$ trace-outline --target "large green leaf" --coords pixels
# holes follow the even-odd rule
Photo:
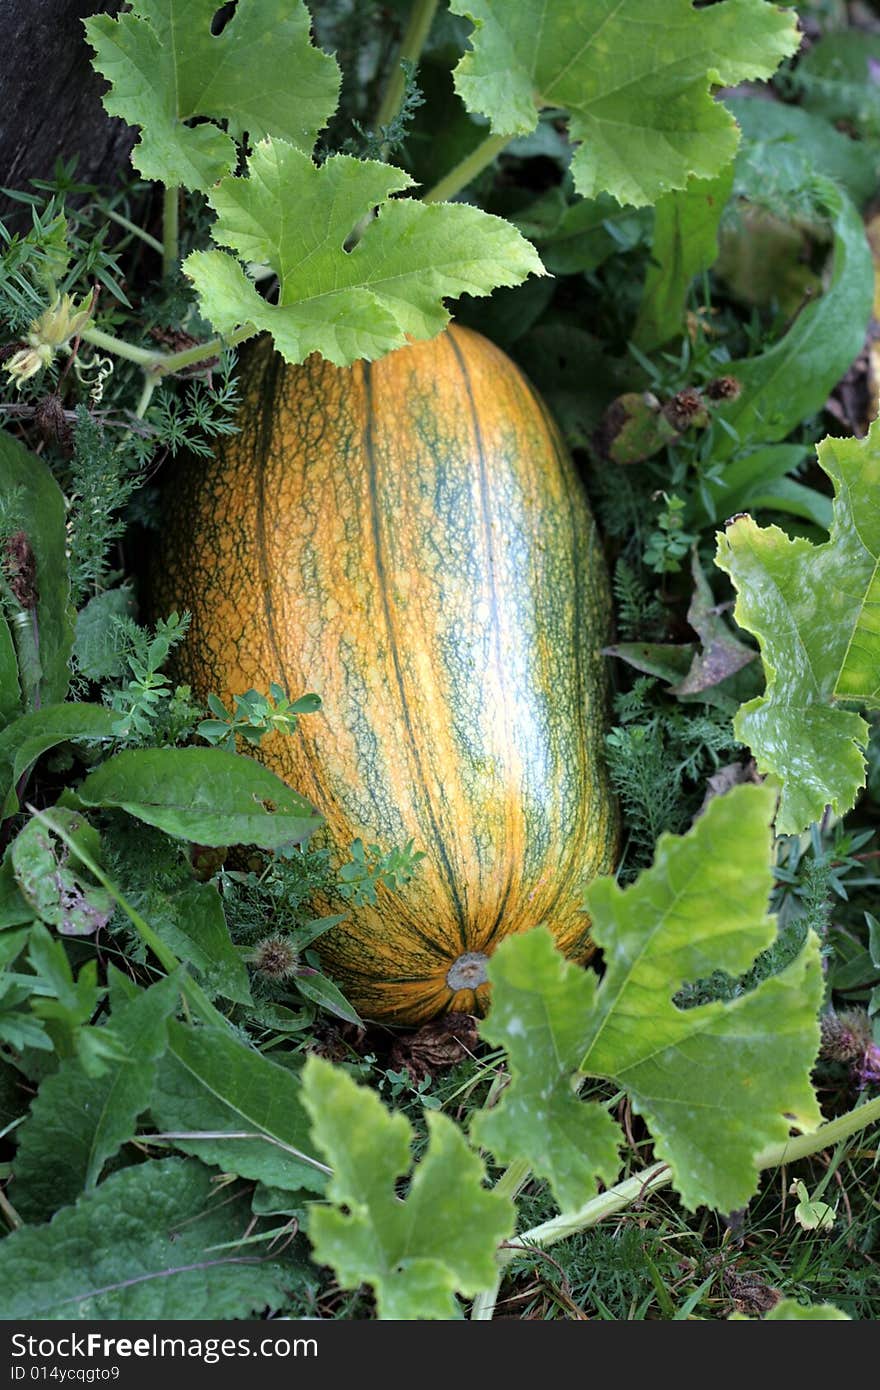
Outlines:
[[[738,517],[718,539],[717,565],[729,574],[738,592],[735,616],[740,626],[757,635],[768,681],[764,695],[742,706],[734,723],[737,736],[752,749],[760,770],[774,774],[783,785],[776,828],[782,833],[797,833],[822,816],[828,804],[840,815],[850,808],[865,779],[866,722],[854,711],[839,707],[842,700],[877,709],[880,703],[880,423],[875,421],[865,440],[824,439],[817,448],[819,463],[835,484],[833,522],[828,542],[817,546],[802,538],[791,539],[777,526],[759,528],[749,516]]]
[[[555,947],[550,932],[542,927],[501,944],[491,958],[492,1006],[488,1019],[480,1025],[481,1037],[507,1050],[512,1081],[495,1108],[474,1114],[472,1136],[504,1162],[525,1158],[537,1175],[548,1179],[561,1210],[575,1209],[595,1191],[595,1176],[610,1186],[618,1176],[621,1133],[611,1116],[598,1105],[583,1103],[572,1084],[588,1044],[598,983],[596,974],[572,967]]]
[[[95,51],[94,66],[112,85],[103,102],[107,111],[142,129],[132,163],[145,178],[205,191],[235,166],[236,142],[213,121],[224,120],[234,136],[246,132],[254,139],[274,134],[310,152],[318,133],[336,109],[340,75],[335,60],[311,45],[310,16],[302,0],[241,0],[220,35],[211,34],[211,23],[219,7],[215,0],[135,0],[130,11],[119,16],[97,15],[85,21],[87,38]],[[214,118],[191,127],[183,123],[193,117]]]
[[[534,130],[540,107],[563,107],[569,111],[571,138],[578,143],[571,163],[577,189],[588,198],[606,190],[621,202],[639,205],[654,202],[665,192],[684,187],[690,177],[714,178],[732,158],[738,141],[735,122],[709,92],[712,85],[734,85],[748,78],[766,78],[799,46],[794,15],[762,0],[733,0],[698,10],[687,0],[590,0],[519,0],[515,5],[495,0],[452,0],[451,9],[475,21],[472,47],[457,67],[454,84],[470,111],[488,117],[493,134],[515,136]]]
[[[297,1078],[290,1070],[278,1065],[222,1030],[213,1028],[194,1029],[172,1022],[169,1027],[169,1049],[160,1065],[151,1104],[153,1118],[161,1129],[179,1134],[205,1134],[204,1138],[177,1138],[177,1147],[225,1170],[287,1190],[322,1190],[326,1168],[314,1155]]]
[[[148,1108],[157,1062],[166,1045],[167,1022],[179,998],[179,982],[168,976],[129,1001],[121,994],[114,998],[112,1025],[116,1039],[125,1049],[126,1057],[110,1060],[101,1076],[87,1076],[78,1058],[62,1059],[57,1071],[43,1080],[26,1121],[19,1131],[12,1192],[17,1211],[27,1221],[45,1220],[60,1208],[74,1201],[85,1188],[95,1187],[106,1161],[136,1132],[137,1118]]]
[[[78,790],[79,801],[88,806],[117,807],[169,834],[207,846],[250,844],[273,850],[308,838],[322,822],[308,803],[265,767],[253,760],[220,748],[130,749],[111,758],[86,777]]]
[[[357,1084],[341,1070],[312,1055],[303,1071],[303,1100],[312,1119],[314,1140],[334,1169],[327,1191],[332,1205],[312,1207],[308,1227],[318,1261],[332,1265],[343,1288],[355,1288],[366,1282],[375,1291],[380,1319],[450,1319],[459,1315],[454,1293],[473,1295],[494,1282],[496,1245],[513,1232],[514,1209],[510,1200],[483,1188],[484,1167],[450,1118],[428,1112],[429,1147],[417,1166],[405,1200],[399,1200],[395,1184],[412,1169],[413,1128],[403,1114],[389,1112],[374,1092]]]
[[[139,1164],[111,1175],[98,1189],[57,1214],[50,1225],[20,1229],[0,1241],[0,1282],[4,1289],[2,1319],[83,1320],[189,1320],[245,1318],[281,1308],[299,1271],[295,1262],[269,1257],[237,1244],[252,1220],[247,1194],[217,1196],[210,1170],[193,1160],[171,1159]]]
[[[784,1142],[792,1125],[806,1131],[822,1120],[809,1079],[818,1046],[817,1014],[823,990],[818,940],[811,937],[791,966],[730,1002],[680,1009],[672,999],[677,988],[719,969],[735,975],[746,970],[775,939],[775,924],[765,913],[772,881],[770,824],[775,796],[769,788],[744,786],[715,799],[684,838],[661,837],[652,867],[625,891],[609,878],[595,882],[585,893],[595,939],[604,950],[606,962],[591,1039],[581,1065],[584,1073],[612,1078],[625,1087],[652,1130],[657,1155],[670,1163],[681,1199],[691,1210],[701,1202],[725,1211],[741,1207],[758,1187],[757,1155],[771,1144]]]
[[[765,913],[772,880],[770,863],[773,792],[747,785],[713,800],[687,836],[661,836],[653,866],[624,891],[610,877],[596,881],[585,893],[595,939],[604,952],[605,973],[600,983],[562,960],[544,928],[504,942],[492,957],[493,1007],[484,1029],[487,1038],[508,1050],[512,1080],[496,1108],[477,1121],[476,1136],[505,1161],[523,1157],[548,1179],[561,1206],[571,1208],[591,1198],[596,1174],[609,1182],[615,1175],[616,1127],[595,1103],[576,1100],[572,1088],[575,1073],[604,1078],[625,1089],[651,1129],[657,1155],[671,1165],[674,1185],[689,1209],[703,1203],[727,1212],[742,1206],[757,1189],[759,1154],[772,1143],[785,1141],[791,1125],[808,1130],[822,1119],[808,1079],[818,1046],[817,1012],[823,990],[818,943],[812,938],[788,968],[732,1000],[682,1009],[674,999],[681,987],[720,970],[740,975],[774,939],[774,923]]]
[[[259,142],[249,162],[247,178],[225,178],[208,196],[219,217],[212,231],[213,239],[250,262],[267,263],[277,272],[280,285],[277,304],[263,299],[235,257],[216,250],[192,253],[183,265],[201,297],[203,311],[221,334],[246,324],[269,331],[285,360],[299,363],[315,350],[338,365],[379,357],[413,338],[426,339],[440,332],[449,321],[443,296],[485,295],[498,286],[518,284],[543,268],[534,248],[511,224],[465,204],[425,204],[409,199],[390,200],[390,195],[412,185],[409,175],[389,165],[336,154],[317,167],[307,155],[280,140]],[[380,211],[351,251],[344,249],[349,237],[377,204]]]
[[[0,497],[6,505],[6,523],[14,534],[23,533],[34,557],[36,601],[35,611],[26,605],[22,614],[35,655],[27,670],[20,670],[21,688],[25,695],[26,709],[63,700],[69,683],[69,660],[74,633],[66,552],[65,509],[64,498],[46,463],[28,450],[7,432],[0,429]]]

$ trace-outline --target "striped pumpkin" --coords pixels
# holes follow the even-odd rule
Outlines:
[[[240,432],[223,443],[211,461],[191,459],[174,483],[171,526],[157,567],[159,610],[189,609],[193,620],[179,671],[201,697],[213,690],[225,699],[276,680],[295,695],[314,689],[324,704],[293,736],[266,740],[260,756],[325,815],[330,839],[344,858],[353,837],[390,847],[412,840],[427,853],[411,883],[395,894],[381,889],[379,906],[357,908],[319,944],[323,962],[365,1017],[415,1023],[447,1010],[482,1012],[487,1004],[486,959],[502,937],[546,921],[568,955],[584,960],[591,950],[580,887],[613,864],[617,822],[601,756],[606,698],[602,656],[610,605],[603,559],[584,493],[556,428],[523,375],[502,352],[475,332],[453,326],[434,341],[407,346],[378,362],[341,370],[314,356],[304,366],[287,367],[266,342],[257,345],[244,368]]]

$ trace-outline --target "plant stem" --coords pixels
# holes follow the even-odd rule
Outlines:
[[[506,1197],[515,1198],[522,1187],[528,1179],[530,1172],[530,1167],[527,1160],[519,1159],[512,1163],[506,1170],[495,1186],[494,1191],[497,1195]]]
[[[871,1100],[822,1125],[815,1131],[788,1139],[784,1144],[773,1146],[759,1156],[758,1165],[760,1169],[780,1166],[795,1161],[826,1149],[866,1128],[874,1122],[880,1123],[880,1096]]]
[[[153,373],[145,373],[142,390],[135,413],[136,418],[143,419],[149,406],[153,394],[158,384],[158,377]]]
[[[179,199],[180,191],[177,186],[165,188],[163,204],[163,277],[168,278],[177,267],[179,256]]]
[[[509,144],[512,137],[507,135],[490,135],[421,198],[425,203],[448,201],[473,181],[475,177],[491,164],[500,152]]]
[[[157,362],[153,369],[160,376],[167,375],[203,361],[218,357],[224,348],[231,348],[252,337],[259,331],[251,324],[246,324],[225,336],[218,336],[204,343],[170,354],[156,354]]]
[[[160,378],[202,361],[216,357],[226,347],[233,347],[251,337],[258,331],[253,325],[247,324],[225,337],[216,337],[204,343],[173,353],[167,353],[138,347],[92,326],[85,328],[81,335],[84,340],[99,348],[140,365],[147,374]]]
[[[81,333],[81,338],[95,346],[139,365],[148,371],[156,371],[163,358],[169,355],[138,347],[114,336],[106,333],[90,324]]]
[[[520,1253],[534,1246],[544,1248],[562,1239],[590,1228],[605,1218],[643,1198],[648,1192],[672,1184],[672,1170],[665,1163],[657,1163],[618,1184],[587,1202],[575,1212],[563,1214],[532,1228],[509,1242],[498,1252],[499,1275],[495,1285],[475,1296],[471,1316],[472,1320],[489,1320],[493,1315],[504,1267]],[[822,1151],[880,1121],[880,1096],[827,1123],[811,1133],[799,1135],[767,1149],[759,1156],[757,1166],[761,1170],[778,1167]]]
[[[164,248],[161,242],[129,219],[110,209],[106,209],[106,216],[113,221],[138,237],[159,254],[164,256]]]
[[[405,90],[405,75],[402,64],[408,62],[415,66],[418,62],[436,12],[438,0],[415,0],[407,27],[403,36],[390,78],[376,117],[377,128],[390,125],[400,108]]]

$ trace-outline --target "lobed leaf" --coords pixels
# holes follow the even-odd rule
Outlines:
[[[736,622],[758,638],[767,679],[765,694],[741,707],[735,722],[736,735],[751,748],[761,771],[776,775],[782,787],[777,826],[779,833],[798,833],[822,816],[827,804],[839,815],[850,809],[865,778],[863,751],[869,734],[865,720],[839,703],[856,701],[871,709],[880,706],[880,473],[880,424],[874,421],[865,440],[828,438],[817,445],[818,462],[834,484],[833,522],[828,542],[817,546],[803,538],[790,538],[776,526],[759,528],[749,515],[737,518],[718,539],[716,563],[729,574],[737,590]]]
[[[430,1143],[417,1166],[405,1200],[398,1200],[395,1183],[411,1170],[413,1129],[402,1113],[391,1114],[373,1092],[357,1084],[341,1070],[312,1055],[303,1070],[303,1101],[312,1120],[313,1138],[333,1168],[327,1194],[332,1206],[312,1206],[308,1230],[318,1262],[331,1264],[342,1287],[355,1288],[366,1282],[375,1291],[380,1319],[450,1319],[460,1314],[453,1294],[472,1295],[493,1284],[496,1274],[495,1249],[513,1231],[514,1211],[511,1201],[483,1188],[484,1167],[451,1120],[433,1111],[426,1115]]]
[[[254,140],[272,134],[311,152],[318,133],[336,109],[340,79],[336,60],[311,45],[310,16],[302,0],[241,0],[220,34],[213,35],[211,25],[219,7],[215,0],[135,0],[130,11],[115,18],[98,14],[85,21],[86,36],[95,51],[94,66],[111,84],[103,102],[107,111],[142,129],[131,159],[144,178],[203,192],[234,168],[238,153],[233,137],[246,133]],[[183,123],[195,117],[212,119],[191,127]],[[225,120],[230,135],[213,122]]]
[[[512,1083],[494,1108],[476,1113],[471,1126],[472,1137],[505,1164],[525,1158],[536,1174],[547,1179],[562,1210],[579,1207],[595,1189],[596,1176],[610,1186],[619,1173],[621,1132],[609,1114],[597,1105],[583,1103],[572,1083],[588,1044],[598,982],[597,976],[568,964],[556,948],[549,930],[542,927],[502,942],[491,958],[492,1008],[488,1018],[480,1026],[481,1037],[507,1050]]]
[[[389,200],[413,182],[402,170],[377,162],[335,154],[318,167],[303,152],[277,139],[259,142],[249,160],[247,177],[224,179],[208,196],[218,216],[212,237],[244,260],[269,264],[279,277],[277,304],[263,298],[236,259],[219,249],[190,254],[183,266],[200,295],[203,311],[222,335],[246,324],[270,332],[286,361],[301,362],[315,350],[339,366],[360,358],[375,359],[412,339],[427,339],[440,332],[450,320],[443,296],[485,295],[498,286],[518,284],[543,270],[535,249],[508,223],[465,204],[425,204],[409,199]],[[345,249],[350,236],[376,206],[379,212],[352,250]]]
[[[681,986],[720,971],[743,973],[775,936],[765,908],[771,886],[769,825],[775,797],[767,787],[743,786],[715,799],[685,837],[660,836],[653,866],[624,891],[610,878],[598,879],[585,893],[594,937],[604,953],[605,973],[600,983],[563,960],[543,927],[502,943],[492,958],[493,1006],[482,1032],[508,1051],[512,1081],[497,1106],[475,1123],[475,1134],[501,1158],[525,1157],[550,1182],[558,1203],[569,1211],[595,1194],[595,1175],[611,1182],[617,1171],[615,1126],[598,1104],[576,1099],[572,1078],[585,1075],[604,1078],[625,1089],[651,1129],[657,1155],[671,1165],[675,1187],[689,1209],[703,1203],[726,1212],[742,1206],[757,1188],[759,1154],[772,1143],[784,1141],[791,1125],[808,1130],[822,1119],[808,1079],[819,1039],[816,1015],[823,990],[818,945],[812,938],[788,968],[731,1001],[681,1008],[674,999]]]
[[[670,190],[684,188],[689,178],[714,178],[735,154],[738,136],[735,122],[710,93],[712,85],[734,85],[751,78],[766,78],[799,46],[794,15],[762,0],[734,0],[698,10],[687,0],[593,0],[588,6],[573,0],[522,0],[514,6],[494,0],[452,0],[451,9],[476,23],[471,49],[455,69],[455,88],[471,112],[488,117],[493,134],[514,136],[534,131],[540,107],[564,107],[569,113],[570,136],[578,144],[571,163],[576,187],[586,198],[608,191],[620,202],[644,206]]]

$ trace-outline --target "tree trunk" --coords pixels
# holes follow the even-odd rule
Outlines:
[[[0,186],[28,190],[29,179],[52,177],[58,159],[68,162],[76,155],[76,180],[83,182],[108,181],[126,165],[134,134],[123,122],[107,117],[99,99],[107,84],[93,70],[81,20],[94,13],[119,11],[121,0],[0,0]],[[0,196],[0,218],[21,224],[20,205]]]

